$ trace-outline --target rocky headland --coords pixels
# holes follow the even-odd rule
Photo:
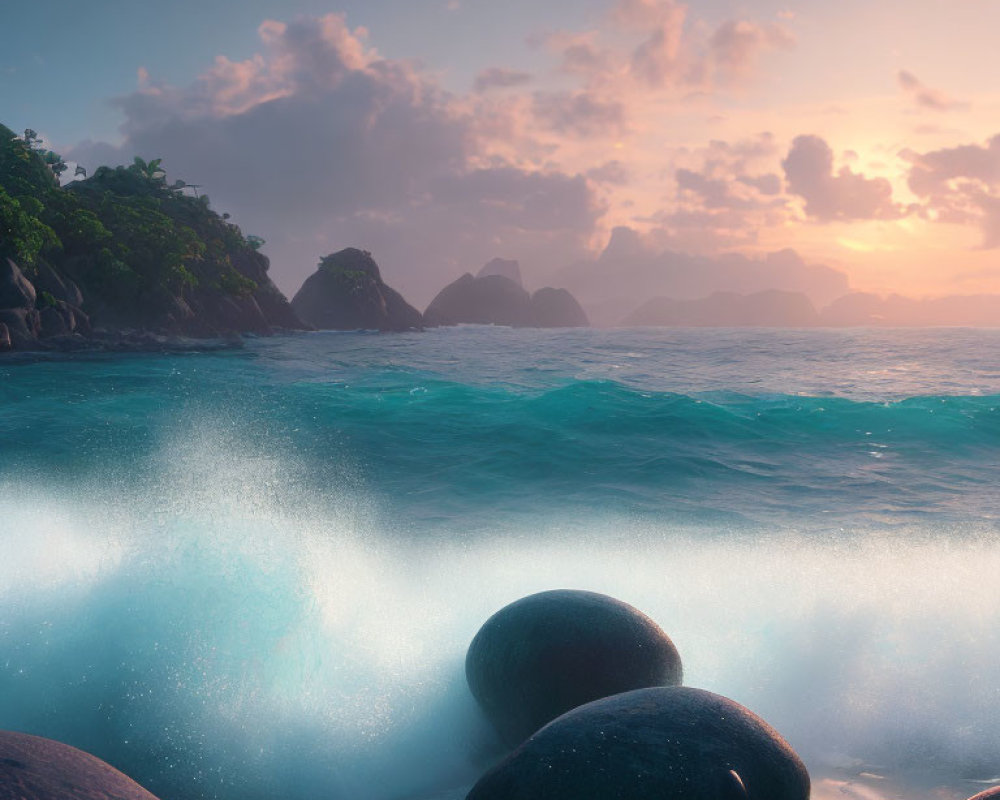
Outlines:
[[[158,161],[147,162],[137,158],[131,166],[101,167],[93,175],[61,187],[58,177],[66,166],[56,154],[40,150],[28,131],[22,138],[0,125],[0,350],[159,349],[173,338],[229,337],[244,333],[266,335],[277,330],[306,328],[268,275],[269,261],[259,250],[262,240],[248,235],[211,208],[207,196],[193,194],[182,180],[169,185]]]

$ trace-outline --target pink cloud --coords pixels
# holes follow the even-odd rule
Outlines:
[[[492,105],[493,120],[478,118],[483,98],[456,97],[442,90],[434,78],[410,63],[385,59],[368,46],[363,29],[350,30],[340,14],[315,19],[301,18],[288,23],[268,22],[260,26],[261,52],[240,62],[220,57],[191,85],[135,92],[117,101],[126,117],[122,147],[86,143],[73,152],[74,159],[93,167],[95,159],[127,164],[135,154],[162,158],[171,177],[199,182],[220,209],[229,210],[246,231],[266,237],[279,284],[293,292],[323,254],[350,245],[372,250],[386,275],[418,303],[428,300],[446,281],[502,252],[517,253],[525,267],[583,254],[605,209],[584,177],[534,165],[518,166],[496,154],[490,132],[516,131],[523,106]],[[569,106],[566,124],[588,110]]]
[[[744,73],[754,66],[760,54],[769,49],[789,49],[795,45],[795,38],[788,30],[778,25],[772,24],[764,26],[744,20],[731,20],[722,24],[713,34],[710,40],[711,53],[716,64],[734,73]]]
[[[640,81],[654,87],[660,87],[673,83],[683,76],[685,70],[682,61],[682,42],[684,19],[684,8],[678,8],[673,16],[656,27],[651,33],[634,51],[631,58],[631,72]]]
[[[597,94],[582,92],[551,92],[537,93],[534,100],[535,106],[535,118],[548,128],[563,135],[584,137],[593,136],[618,136],[624,131],[626,114],[624,103],[615,100],[603,98]]]
[[[497,67],[493,67],[482,71],[477,75],[474,84],[475,91],[480,93],[496,89],[503,89],[524,86],[532,81],[532,74],[525,72]]]
[[[612,11],[612,18],[614,22],[625,27],[644,29],[660,27],[666,25],[674,27],[679,23],[682,25],[687,10],[686,6],[673,0],[618,0]]]
[[[962,224],[978,224],[983,232],[983,248],[995,248],[1000,246],[1000,133],[981,145],[971,144],[921,153],[908,150],[901,155],[910,162],[908,181],[909,188],[924,201],[924,214],[938,221]]]
[[[911,97],[915,104],[922,108],[934,111],[944,111],[959,110],[968,108],[968,104],[955,100],[942,91],[925,86],[912,72],[902,70],[897,73],[897,80],[901,88]]]
[[[612,160],[591,169],[587,171],[586,177],[597,183],[618,186],[623,186],[628,184],[630,180],[630,171],[628,167],[619,160]]]
[[[833,151],[820,136],[797,136],[782,164],[789,190],[806,200],[805,209],[807,215],[821,221],[873,219],[897,219],[905,215],[903,207],[893,201],[891,184],[885,178],[868,178],[845,167],[834,173],[833,166]]]

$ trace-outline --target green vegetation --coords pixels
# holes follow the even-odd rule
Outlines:
[[[238,227],[210,209],[207,196],[197,194],[197,187],[178,180],[169,186],[159,158],[147,162],[138,157],[129,166],[101,167],[88,177],[81,167],[75,173],[84,178],[62,187],[58,180],[68,166],[60,156],[42,148],[37,134],[29,128],[21,138],[0,124],[0,257],[10,257],[32,278],[43,262],[81,287],[89,309],[117,322],[155,323],[178,306],[210,295],[246,296],[258,286],[233,265],[248,257],[264,260],[255,253],[264,241],[258,237],[244,237]]]
[[[377,278],[377,268],[371,258],[371,253],[367,251],[349,248],[323,257],[319,263],[319,269],[335,278],[344,292],[355,294],[363,293],[370,284],[372,278]]]

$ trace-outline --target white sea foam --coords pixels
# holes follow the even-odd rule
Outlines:
[[[1000,541],[968,531],[896,530],[890,535],[854,530],[820,536],[802,521],[797,532],[683,530],[621,519],[517,521],[476,540],[399,537],[372,497],[348,477],[321,497],[310,493],[296,459],[264,452],[206,425],[163,448],[155,477],[111,491],[97,481],[54,495],[31,481],[2,485],[0,589],[5,612],[0,622],[0,725],[71,741],[112,761],[166,797],[337,797],[379,800],[418,796],[473,781],[493,742],[463,684],[464,648],[490,613],[525,594],[554,587],[584,588],[617,596],[649,614],[672,636],[685,662],[685,682],[730,696],[759,713],[788,738],[818,775],[871,763],[889,772],[938,771],[943,782],[981,775],[1000,749],[1000,599],[990,580],[1000,572]],[[879,790],[848,782],[859,799]]]

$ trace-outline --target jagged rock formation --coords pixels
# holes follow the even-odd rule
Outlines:
[[[476,277],[480,278],[492,275],[498,275],[510,279],[519,286],[523,288],[523,284],[518,260],[507,260],[499,258],[494,258],[480,269]]]
[[[518,262],[495,259],[484,266],[477,277],[467,273],[441,290],[424,312],[425,324],[430,327],[463,324],[488,324],[518,327],[581,327],[589,324],[585,313],[570,293],[564,289],[543,288],[531,295],[521,286]]]
[[[307,279],[292,300],[292,308],[303,321],[319,329],[338,330],[355,330],[362,329],[388,331],[420,330],[423,326],[423,318],[419,311],[408,304],[400,294],[383,282],[378,266],[369,253],[355,248],[347,248],[322,259],[317,271]]]

